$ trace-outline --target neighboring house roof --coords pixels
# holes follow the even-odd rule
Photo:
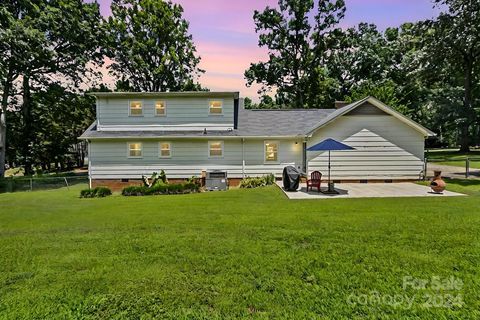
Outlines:
[[[198,91],[186,91],[182,92],[92,92],[87,94],[99,98],[154,98],[189,97],[196,97],[217,98],[228,97],[236,99],[240,98],[239,97],[239,92],[220,92]]]
[[[396,111],[382,102],[373,97],[367,97],[363,99],[336,110],[326,117],[307,130],[306,134],[311,135],[317,130],[333,121],[339,117],[346,114],[351,111],[367,102],[368,102],[375,106],[386,113],[394,117],[418,131],[422,133],[426,137],[433,136],[437,135],[435,133],[419,124],[411,119]]]
[[[190,137],[194,138],[209,137],[269,137],[273,138],[278,137],[297,137],[310,136],[317,130],[323,127],[343,115],[368,102],[420,132],[426,137],[435,135],[433,132],[424,127],[407,117],[399,113],[373,97],[368,97],[339,109],[292,109],[278,110],[274,109],[270,110],[249,110],[240,108],[238,116],[238,128],[230,131],[219,131],[209,130],[205,133],[202,131],[157,131],[153,130],[143,131],[138,130],[126,131],[97,131],[97,127],[96,122],[89,127],[79,139],[140,138],[173,137]]]

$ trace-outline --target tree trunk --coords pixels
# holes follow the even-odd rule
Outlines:
[[[470,128],[471,124],[474,120],[475,112],[474,114],[472,106],[473,98],[473,94],[472,90],[473,82],[473,61],[467,58],[465,61],[464,90],[464,94],[463,111],[462,117],[466,120],[460,129],[460,145],[461,143],[460,152],[470,152]]]
[[[23,94],[23,103],[22,107],[23,119],[23,128],[22,155],[24,162],[24,167],[25,175],[30,175],[33,173],[32,166],[31,148],[32,136],[32,121],[31,98],[30,85],[29,80],[30,80],[28,75],[24,75],[22,84]]]
[[[6,79],[3,86],[4,87],[0,111],[0,178],[4,177],[5,173],[6,148],[7,121],[7,116],[6,111],[7,113],[8,100],[12,84],[12,73],[10,68]]]

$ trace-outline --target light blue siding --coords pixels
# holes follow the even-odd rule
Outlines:
[[[229,177],[238,178],[244,176],[260,176],[271,172],[280,177],[284,166],[291,165],[301,168],[302,154],[302,142],[293,140],[279,140],[278,163],[265,163],[264,158],[264,140],[246,140],[243,145],[241,139],[228,139],[224,140],[214,139],[173,139],[163,140],[156,140],[92,141],[90,148],[90,165],[93,179],[137,179],[144,175],[148,175],[155,171],[165,170],[169,178],[187,178],[193,176],[200,176],[202,171],[214,169],[227,170]],[[224,150],[222,158],[210,158],[208,151],[208,141],[224,141]],[[133,159],[127,157],[127,142],[141,142],[143,146],[143,157]],[[160,141],[171,142],[171,158],[159,158],[159,145]]]
[[[213,124],[233,125],[234,119],[234,98],[220,98],[216,99],[202,98],[183,98],[162,98],[156,99],[152,98],[144,99],[108,98],[97,98],[97,118],[101,126],[116,125],[181,125],[198,123]],[[209,115],[209,100],[219,100],[223,101],[223,115]],[[143,116],[129,116],[129,107],[130,101],[142,101],[143,105]],[[166,116],[155,116],[155,102],[158,100],[166,102]]]

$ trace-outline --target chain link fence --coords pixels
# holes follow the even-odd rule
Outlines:
[[[449,157],[440,158],[437,157],[433,158],[425,158],[425,172],[432,174],[433,170],[437,170],[442,171],[442,175],[446,177],[455,178],[480,178],[480,157],[467,157],[464,159],[460,159],[453,157],[449,158]]]
[[[9,192],[34,191],[64,188],[64,187],[68,188],[75,185],[82,184],[88,184],[89,180],[87,175],[83,175],[79,176],[50,177],[32,177],[28,178],[18,177],[13,177],[0,179],[0,193]]]

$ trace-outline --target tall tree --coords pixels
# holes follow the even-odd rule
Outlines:
[[[13,95],[15,82],[19,76],[21,68],[25,63],[27,57],[25,53],[29,51],[29,44],[33,36],[23,22],[18,19],[21,14],[22,8],[17,5],[16,1],[5,1],[0,3],[0,50],[2,53],[0,56],[0,88],[2,91],[0,113],[0,178],[4,176],[6,149],[7,151],[7,134],[8,112],[9,98]]]
[[[170,1],[158,0],[114,0],[111,6],[112,15],[109,19],[110,33],[110,49],[107,54],[113,61],[110,67],[111,72],[120,79],[120,89],[138,91],[172,91],[195,90],[201,89],[196,82],[196,77],[203,72],[198,66],[200,61],[192,37],[189,33],[189,23],[182,18],[183,10],[181,6]]]
[[[55,163],[55,169],[65,169],[74,166],[83,166],[86,149],[85,151],[85,142],[79,142],[78,138],[83,132],[95,119],[95,98],[84,94],[79,94],[70,91],[64,88],[60,85],[55,84],[50,86],[43,91],[36,93],[33,97],[37,107],[32,111],[35,118],[35,132],[34,143],[32,147],[32,153],[35,160],[35,164],[41,166],[43,170],[51,170],[50,165]]]
[[[344,0],[320,0],[316,3],[312,0],[278,0],[278,9],[267,7],[263,12],[255,11],[253,18],[256,26],[256,31],[259,35],[259,46],[268,48],[269,54],[269,60],[265,62],[252,63],[249,69],[245,71],[245,76],[248,86],[257,83],[263,84],[259,94],[263,94],[276,89],[277,99],[281,104],[289,104],[302,108],[308,106],[313,107],[317,101],[317,96],[307,95],[309,89],[323,87],[329,84],[315,54],[323,44],[322,50],[328,50],[324,38],[338,23],[343,17],[345,10]],[[313,15],[315,22],[313,27],[309,20]]]
[[[361,23],[356,27],[343,30],[339,30],[324,37],[321,42],[317,47],[321,52],[317,54],[319,63],[327,66],[328,75],[336,80],[338,84],[338,96],[341,97],[347,95],[353,90],[369,81],[374,82],[380,82],[385,78],[388,58],[388,49],[386,46],[386,41],[383,34],[377,30],[376,26],[372,24]]]
[[[6,44],[10,54],[5,56],[1,66],[12,66],[12,75],[19,77],[22,97],[22,103],[20,108],[22,116],[22,142],[21,151],[26,175],[32,173],[32,143],[34,138],[33,113],[34,102],[31,97],[35,92],[52,83],[61,81],[75,87],[86,78],[94,74],[93,65],[101,62],[103,56],[100,50],[103,35],[102,20],[97,3],[86,4],[81,0],[53,0],[49,1],[15,0],[3,1],[0,10],[7,19],[5,34],[10,42]],[[3,87],[3,100],[7,101],[10,94],[9,83],[13,83],[7,70]],[[18,31],[22,37],[21,41],[9,35],[15,35]],[[17,46],[21,46],[22,51],[17,50]]]
[[[440,75],[440,81],[453,87],[457,86],[462,88],[462,103],[457,112],[457,123],[459,127],[461,151],[469,151],[472,126],[478,118],[475,108],[480,102],[479,95],[480,47],[480,2],[472,0],[434,0],[435,4],[447,6],[447,12],[441,13],[436,20],[426,22],[427,29],[425,36],[428,41],[427,47],[427,63],[425,67],[430,73]]]

